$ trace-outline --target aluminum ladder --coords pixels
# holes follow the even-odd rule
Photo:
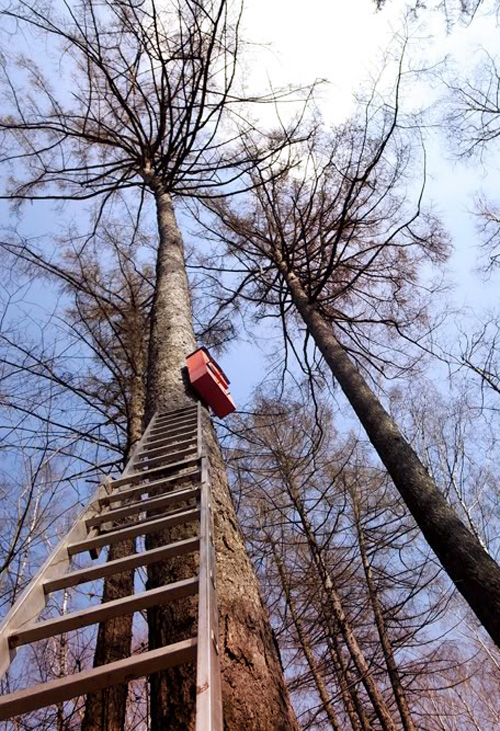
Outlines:
[[[0,678],[8,670],[18,647],[43,639],[198,593],[198,628],[196,637],[11,693],[0,696],[0,721],[107,687],[128,682],[176,665],[196,661],[196,731],[223,731],[220,671],[218,653],[217,607],[212,505],[207,459],[203,448],[201,403],[183,409],[155,414],[133,452],[121,476],[100,486],[89,504],[10,610],[0,626]],[[189,553],[199,550],[199,572],[197,576],[51,619],[37,621],[49,594],[121,572]],[[199,521],[199,535],[102,564],[78,569],[71,566],[72,557],[88,551],[94,560],[104,546],[193,521]],[[180,502],[188,505],[176,509]]]

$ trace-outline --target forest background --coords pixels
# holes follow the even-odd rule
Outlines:
[[[386,379],[371,371],[378,392],[399,420],[432,475],[494,557],[498,557],[498,339],[496,243],[498,155],[495,146],[495,106],[487,111],[488,140],[471,146],[471,139],[485,120],[464,111],[460,89],[480,86],[494,66],[498,29],[494,5],[482,4],[473,14],[458,7],[408,9],[406,2],[387,2],[379,11],[368,1],[329,11],[318,1],[292,10],[282,1],[269,4],[247,0],[242,36],[248,40],[241,62],[248,89],[302,85],[326,78],[315,91],[314,112],[328,125],[341,125],[373,86],[373,79],[385,65],[376,93],[389,101],[404,45],[401,115],[421,150],[406,182],[409,197],[419,195],[425,148],[426,176],[424,203],[441,219],[453,247],[446,265],[422,267],[419,287],[433,289],[426,337],[406,346],[418,363]],[[48,389],[42,372],[48,362],[75,382],[92,368],[93,352],[75,337],[71,294],[13,255],[13,246],[25,241],[50,252],[53,241],[69,241],[68,229],[85,229],[85,219],[70,206],[54,206],[52,218],[38,202],[16,212],[4,207],[3,294],[2,448],[3,454],[2,548],[5,558],[2,599],[5,611],[67,526],[78,505],[84,504],[95,482],[120,464],[121,458],[107,448],[107,429],[122,435],[115,423],[96,423],[96,443],[78,441],[94,427],[77,385],[71,398],[53,378]],[[287,585],[279,571],[279,556],[268,545],[285,545],[262,520],[262,496],[283,492],[283,475],[270,475],[266,449],[276,456],[275,434],[268,423],[283,425],[288,452],[313,448],[289,438],[288,423],[308,424],[306,441],[317,433],[319,402],[323,431],[311,483],[320,475],[330,487],[332,465],[347,465],[332,494],[343,481],[344,499],[353,483],[371,486],[389,512],[400,515],[380,470],[337,387],[319,368],[312,400],[308,388],[311,375],[290,358],[289,372],[283,372],[282,326],[240,307],[230,313],[217,354],[229,375],[240,415],[219,428],[233,476],[234,494],[278,639],[292,696],[302,728],[336,728],[329,704],[346,703],[341,684],[328,669],[324,654],[330,651],[317,607],[311,616],[310,599],[299,601],[318,662],[311,665],[286,601]],[[397,552],[387,556],[370,520],[382,520],[380,515],[366,519],[373,532],[371,554],[407,697],[418,728],[495,729],[499,724],[498,653],[440,573],[422,542],[403,518],[390,541]],[[332,507],[318,485],[337,530],[337,544],[332,548],[321,517],[313,519],[322,550],[343,565],[339,580],[347,607],[373,672],[389,698],[378,641],[359,617],[365,598],[355,597],[358,578],[344,567],[353,549],[354,508]],[[204,253],[203,213],[182,204],[176,214],[188,246],[195,295],[194,306],[201,325],[221,292],[206,289],[197,256]],[[51,648],[51,659],[38,660],[40,674],[47,676],[88,661],[93,640],[87,636],[79,643]],[[62,729],[77,727],[82,705],[77,702],[57,717]],[[396,597],[382,572],[390,566],[411,599]],[[131,729],[147,721],[147,699],[129,719]],[[305,564],[288,577],[295,591],[304,579]],[[278,482],[255,489],[255,474]],[[411,536],[412,567],[404,553],[407,531]],[[286,510],[275,497],[270,501],[283,520]],[[263,109],[260,121],[265,125],[275,113]],[[402,604],[413,606],[408,617],[398,615]],[[147,227],[143,234],[146,251],[151,244]],[[27,353],[32,346],[37,352],[37,364]],[[368,723],[384,725],[376,713]],[[323,675],[327,702],[317,677]],[[273,510],[264,513],[273,525]]]

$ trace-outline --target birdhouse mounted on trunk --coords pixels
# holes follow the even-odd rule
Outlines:
[[[222,418],[234,411],[236,407],[228,389],[229,381],[224,373],[205,347],[201,347],[186,358],[190,382],[196,392],[211,408],[217,417]]]

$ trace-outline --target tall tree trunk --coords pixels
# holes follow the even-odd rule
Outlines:
[[[316,344],[354,410],[393,481],[426,539],[457,588],[466,600],[495,643],[500,647],[500,568],[472,533],[462,522],[440,492],[413,449],[403,436],[397,425],[381,404],[334,335],[331,324],[324,319],[311,302],[295,274],[276,253],[277,263],[287,284],[294,303]]]
[[[209,462],[214,506],[220,633],[219,643],[223,680],[224,723],[226,731],[293,731],[297,725],[288,700],[278,653],[275,646],[267,615],[262,603],[256,578],[246,553],[244,542],[238,526],[228,486],[226,472],[208,413],[204,411],[204,442]],[[152,313],[149,355],[146,419],[150,419],[156,409],[171,410],[193,403],[195,399],[187,381],[185,357],[195,349],[189,286],[185,268],[182,238],[177,227],[170,196],[158,188],[155,192],[157,206],[159,241],[155,294]],[[193,667],[183,666],[154,675],[151,680],[152,731],[183,730],[192,728],[195,697],[195,673]],[[196,599],[185,599],[150,611],[148,615],[151,648],[195,634]],[[197,567],[194,558],[189,556],[150,567],[148,586],[157,586],[194,573]],[[173,538],[189,535],[196,528],[185,526],[173,533],[155,534],[148,539],[148,546],[153,547]]]
[[[335,633],[337,629],[336,624],[367,693],[376,715],[380,722],[381,728],[385,731],[396,731],[396,726],[381,691],[372,674],[372,669],[366,659],[347,616],[344,611],[341,599],[330,577],[327,575],[322,577],[322,584],[328,599],[329,613],[326,609],[325,616],[331,635]]]
[[[340,690],[342,699],[353,730],[354,731],[372,731],[372,726],[369,720],[357,687],[358,681],[353,678],[343,656],[342,651],[337,638],[336,633],[328,632],[327,641],[329,652],[335,672]]]
[[[382,606],[378,594],[377,588],[373,579],[372,572],[366,549],[365,536],[361,521],[360,509],[355,496],[353,496],[353,503],[359,548],[368,591],[368,595],[374,616],[380,641],[390,680],[404,731],[417,731],[412,718],[400,676],[394,653],[387,629]]]
[[[68,673],[68,647],[67,634],[63,633],[58,640],[57,657],[58,655],[58,678],[65,678]],[[65,707],[64,703],[58,703],[56,709],[56,731],[65,731],[66,720],[65,717]],[[68,606],[68,601],[69,595],[66,589],[63,593],[62,610],[63,615],[67,614]]]
[[[122,731],[125,723],[128,691],[128,685],[115,685],[87,695],[84,717],[82,723],[82,731]],[[93,666],[98,666],[131,656],[133,615],[127,615],[108,620],[99,625]],[[144,340],[138,331],[135,338],[129,342],[135,351],[134,361],[136,370],[130,382],[129,409],[127,424],[127,447],[125,461],[141,436],[144,413],[145,390],[143,377],[145,365]],[[105,578],[102,599],[103,603],[129,595],[134,594],[134,571],[131,570]],[[107,557],[108,561],[122,558],[135,553],[136,547],[134,538],[110,545]]]

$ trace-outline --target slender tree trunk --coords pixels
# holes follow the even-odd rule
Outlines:
[[[327,639],[329,651],[334,669],[336,674],[342,697],[353,731],[372,731],[372,726],[368,718],[357,688],[358,681],[353,679],[344,659],[341,648],[335,633],[329,632]]]
[[[81,731],[122,731],[125,723],[128,691],[128,686],[124,684],[115,686],[89,694],[86,700],[85,711]],[[99,625],[94,661],[95,667],[131,656],[133,615],[126,615],[109,620]],[[140,439],[144,414],[144,400],[145,396],[143,376],[144,370],[144,341],[139,336],[131,346],[136,350],[135,357],[137,372],[132,378],[130,388],[129,418],[127,423],[128,441],[126,459],[133,447]],[[102,599],[102,603],[134,594],[134,570],[111,576],[105,579]],[[107,561],[118,559],[135,553],[136,547],[135,540],[131,539],[109,546]]]
[[[328,365],[354,410],[393,481],[426,539],[457,588],[464,597],[496,644],[500,647],[500,568],[447,502],[425,469],[417,455],[354,365],[334,334],[331,325],[318,312],[314,304],[310,302],[296,275],[288,269],[285,263],[276,255],[279,268],[287,283],[294,304]]]
[[[223,680],[224,723],[226,731],[292,731],[298,727],[289,703],[279,659],[266,613],[262,603],[256,578],[245,551],[244,541],[239,530],[228,486],[226,472],[209,418],[204,412],[204,441],[209,463],[214,503],[220,633],[219,643]],[[155,193],[157,206],[159,237],[156,288],[152,314],[149,357],[146,419],[150,418],[156,409],[171,410],[193,403],[195,398],[187,381],[185,357],[195,349],[189,286],[185,269],[183,245],[169,195],[158,188]],[[186,730],[192,727],[195,696],[195,673],[192,667],[185,666],[154,675],[151,681],[152,731]],[[195,635],[196,599],[186,599],[149,611],[150,648]],[[177,560],[151,566],[148,586],[155,586],[194,573],[197,567],[193,557],[183,557]],[[174,533],[153,535],[148,542],[149,547],[189,534],[194,528],[187,526]]]
[[[124,727],[128,689],[127,685],[118,685],[87,695],[85,713],[82,725],[82,731],[120,731]],[[132,632],[132,615],[125,615],[102,623],[99,627],[94,662],[94,666],[98,666],[122,659],[130,655]],[[107,602],[134,593],[134,575],[132,570],[111,576],[105,581],[102,602]],[[133,540],[127,540],[109,547],[107,559],[113,560],[130,555],[135,552],[135,544]]]
[[[342,727],[335,712],[323,677],[317,665],[310,642],[299,615],[295,606],[295,602],[284,566],[276,550],[276,547],[272,543],[272,550],[275,563],[279,574],[282,587],[292,621],[296,631],[300,646],[303,652],[310,670],[320,699],[331,726],[334,731],[342,731]]]
[[[325,588],[331,613],[339,629],[344,641],[376,714],[384,731],[396,731],[396,727],[380,689],[375,681],[370,667],[359,644],[348,619],[343,609],[342,603],[339,595],[330,579]],[[330,616],[326,617],[331,634],[336,631]]]
[[[381,691],[374,679],[369,665],[353,631],[348,618],[344,611],[342,601],[323,559],[316,537],[293,477],[289,470],[285,460],[281,460],[281,470],[291,498],[300,520],[313,562],[317,570],[320,581],[328,600],[329,607],[346,645],[377,716],[384,731],[396,731],[396,727]],[[327,620],[330,626],[330,633],[335,634],[335,628],[327,612]]]
[[[65,678],[68,673],[68,667],[67,656],[68,648],[67,635],[63,632],[58,641],[58,649],[57,653],[58,657],[58,678]],[[65,727],[65,712],[64,703],[58,703],[56,713],[56,731],[64,731]],[[68,602],[69,595],[66,589],[63,594],[62,611],[63,615],[67,614]]]
[[[391,643],[387,630],[382,607],[378,595],[377,588],[373,579],[371,568],[366,551],[365,538],[358,506],[355,502],[354,507],[359,548],[367,586],[369,598],[373,613],[390,680],[404,731],[417,731],[411,715],[409,708]]]

